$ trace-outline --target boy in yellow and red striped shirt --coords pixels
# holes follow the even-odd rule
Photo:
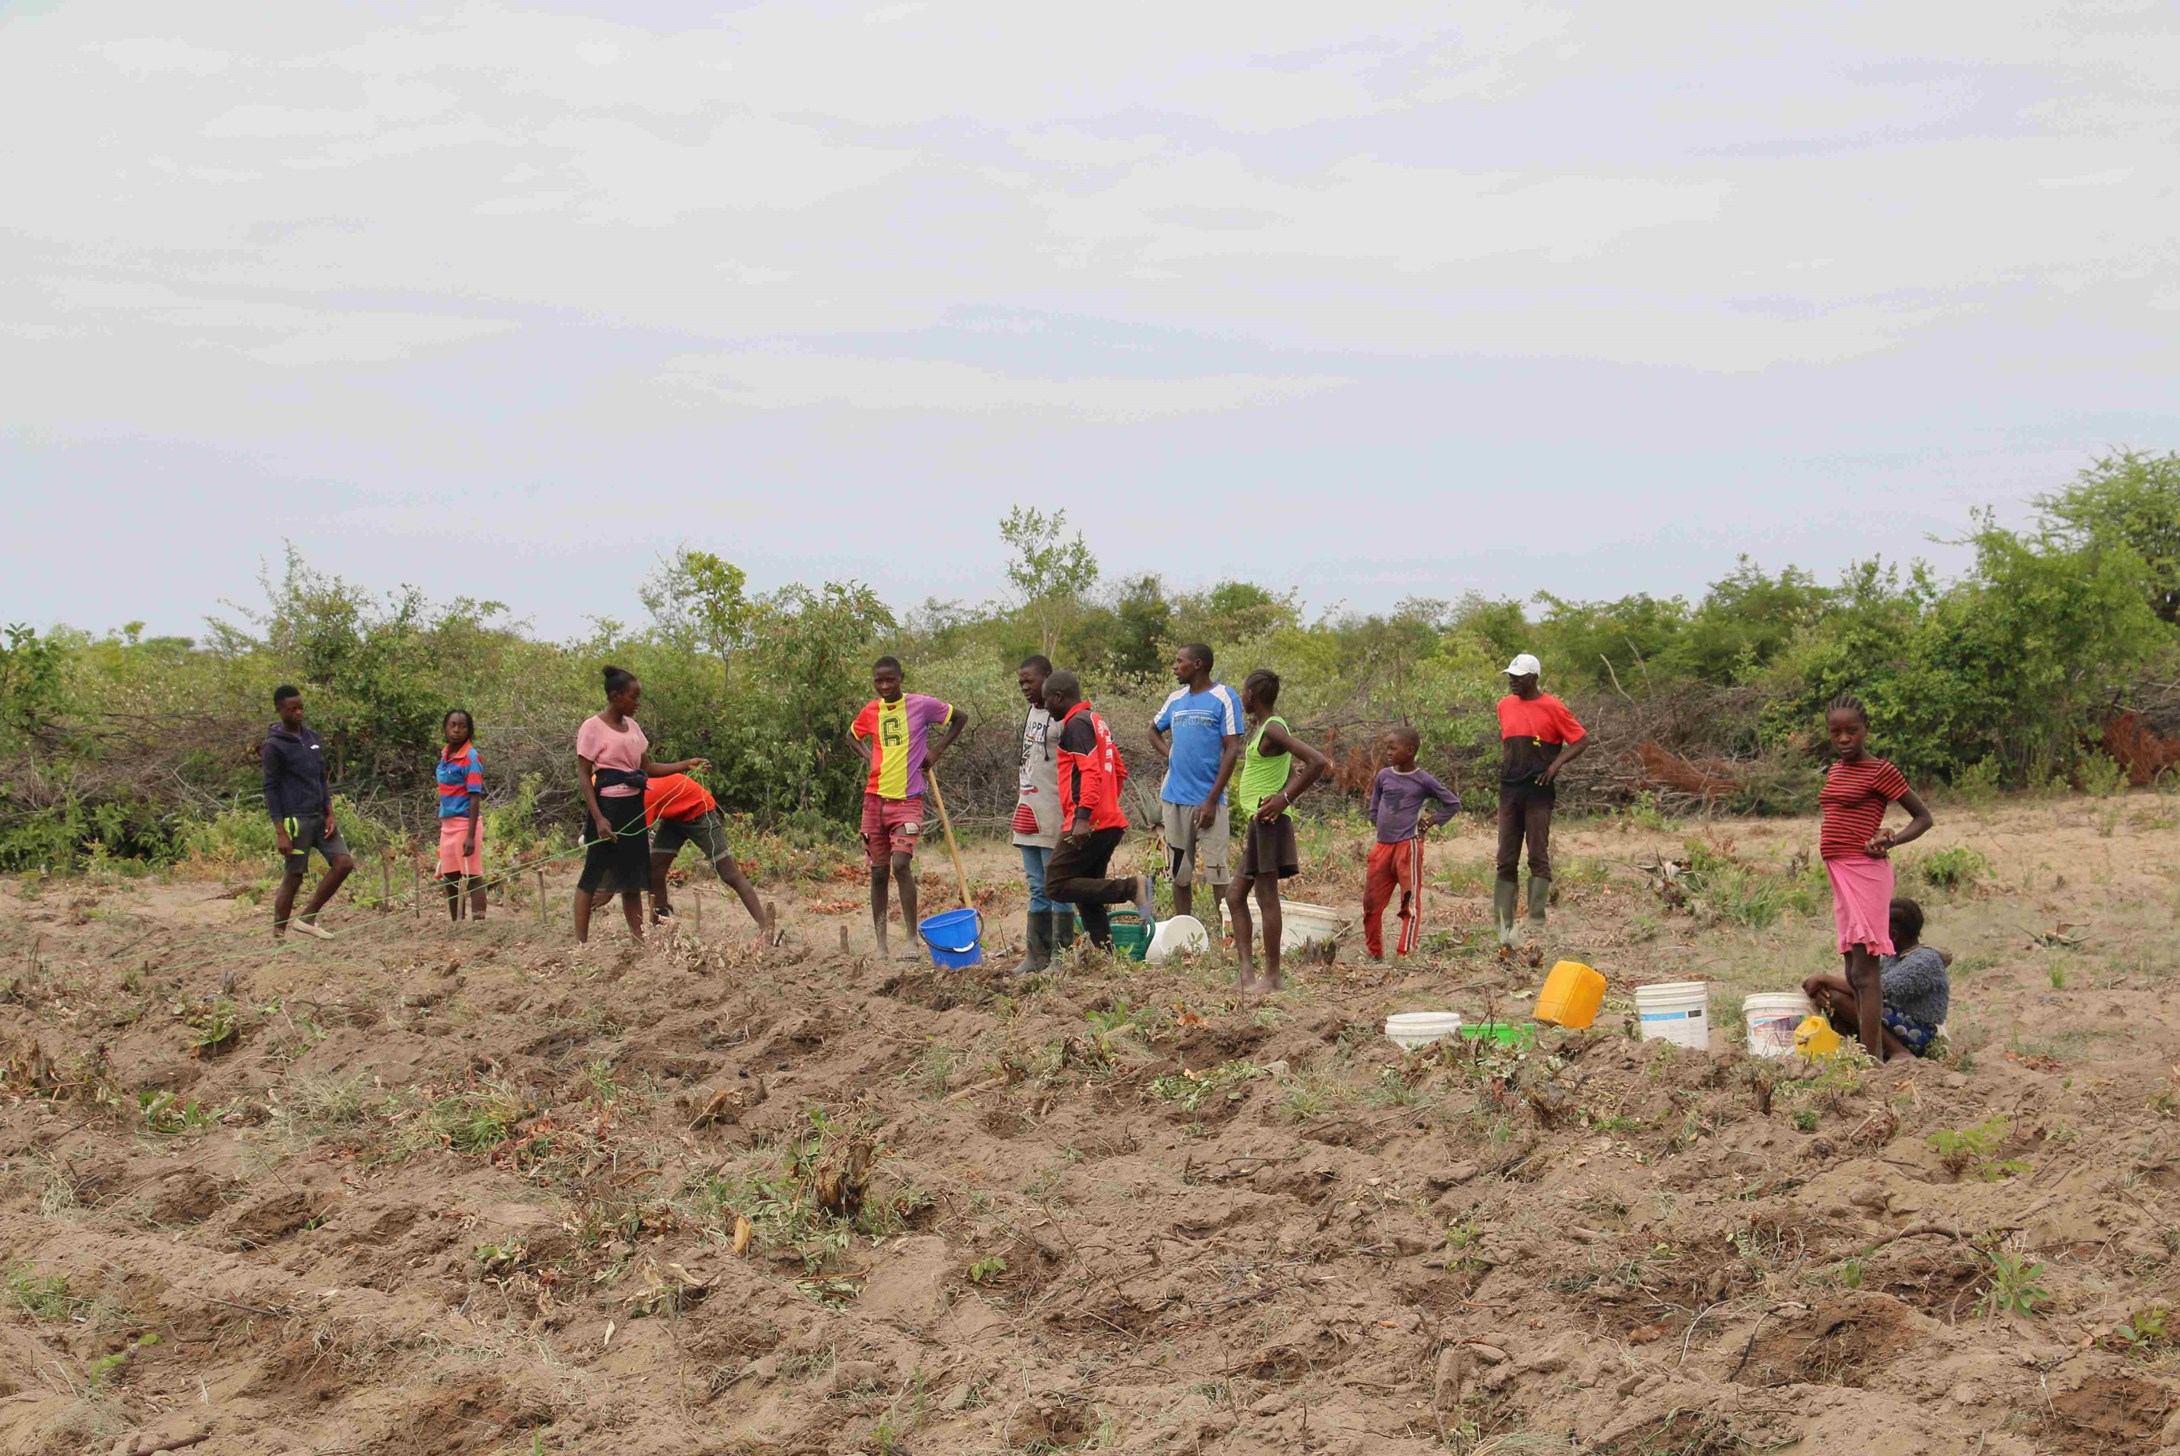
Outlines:
[[[923,815],[924,774],[956,739],[966,722],[966,713],[934,697],[903,692],[904,670],[896,657],[884,656],[874,663],[872,679],[877,696],[859,712],[850,729],[851,740],[870,765],[864,800],[861,828],[871,875],[871,905],[877,952],[882,958],[888,954],[888,874],[899,886],[904,927],[913,939],[919,935],[913,860]],[[928,741],[933,726],[947,730],[935,745]]]

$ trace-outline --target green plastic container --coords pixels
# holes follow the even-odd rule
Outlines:
[[[1534,1026],[1516,1023],[1491,1022],[1471,1025],[1463,1023],[1459,1035],[1468,1040],[1486,1039],[1498,1045],[1520,1048],[1532,1045],[1536,1034]]]
[[[1145,960],[1152,933],[1145,926],[1136,912],[1130,911],[1110,916],[1110,924],[1115,953],[1137,961]]]

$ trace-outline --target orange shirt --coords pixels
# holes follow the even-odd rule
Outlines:
[[[661,819],[686,822],[695,820],[717,808],[715,797],[687,774],[670,774],[650,777],[645,793],[646,823],[655,823]]]

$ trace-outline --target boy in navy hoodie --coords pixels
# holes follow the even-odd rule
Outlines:
[[[355,866],[336,824],[319,736],[303,722],[303,700],[298,688],[284,684],[273,693],[278,721],[271,726],[261,751],[265,803],[275,827],[277,849],[283,858],[284,872],[274,905],[274,936],[277,941],[290,926],[311,937],[330,940],[333,935],[316,924],[316,917]],[[290,918],[313,848],[324,858],[328,868],[301,915]]]

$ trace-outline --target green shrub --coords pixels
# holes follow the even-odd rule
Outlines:
[[[1953,892],[1971,890],[1991,876],[1993,866],[1988,857],[1980,851],[1968,846],[1950,846],[1913,858],[1906,867],[1912,877],[1934,890]]]

